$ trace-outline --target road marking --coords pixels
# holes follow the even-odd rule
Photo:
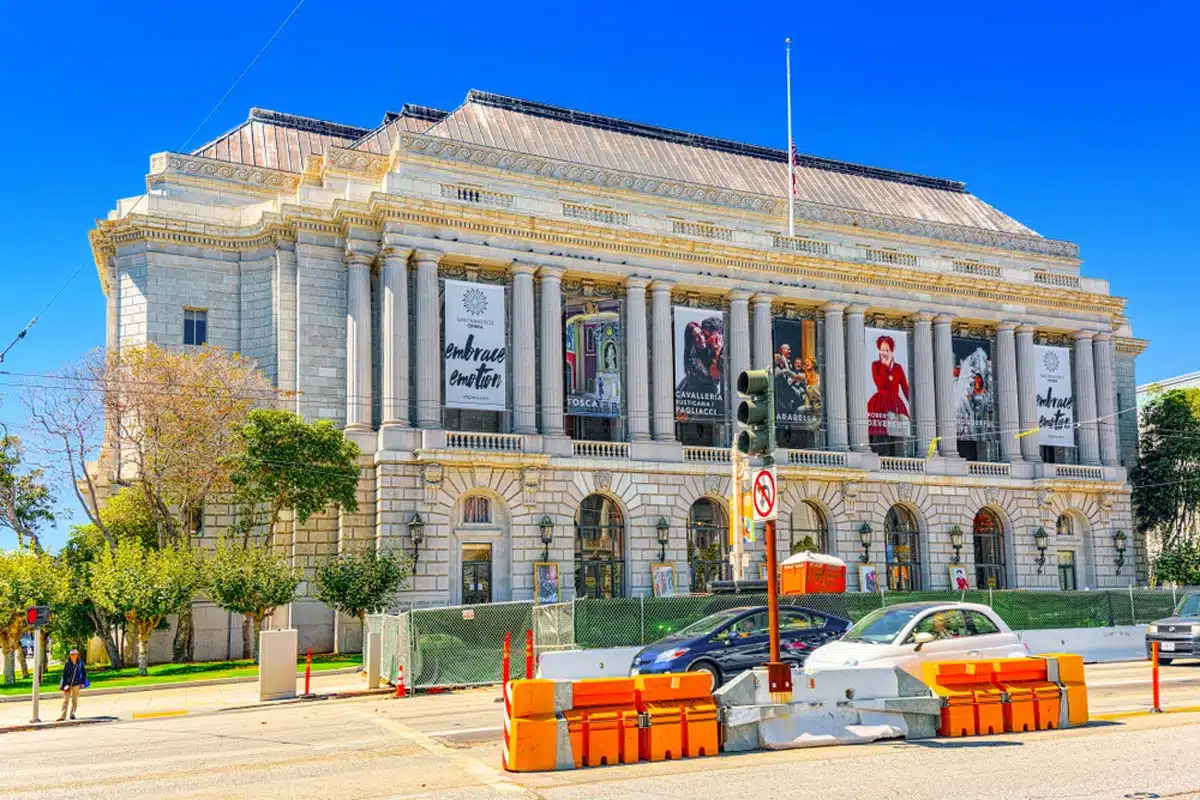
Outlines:
[[[136,712],[131,715],[131,719],[145,719],[183,716],[188,714],[187,709],[176,709],[170,710],[144,712]]]
[[[389,718],[373,714],[363,716],[400,737],[432,754],[446,759],[462,769],[489,788],[501,793],[530,797],[534,796],[503,774],[466,755],[437,741],[427,734]]]
[[[1096,682],[1088,681],[1086,685],[1090,688],[1105,688],[1135,685],[1150,685],[1153,679],[1147,678],[1145,679],[1135,679],[1112,681],[1102,681]],[[1193,676],[1182,676],[1161,678],[1159,683],[1195,682],[1200,684],[1200,674]]]
[[[1189,707],[1166,708],[1159,712],[1153,712],[1146,709],[1125,711],[1102,714],[1094,714],[1089,716],[1089,720],[1111,721],[1121,719],[1145,716],[1150,716],[1159,713],[1167,714],[1172,713],[1196,713],[1200,712],[1200,706],[1187,706]]]
[[[481,733],[497,733],[503,731],[503,726],[492,726],[488,727],[484,727],[464,729],[458,729],[429,732],[423,732],[425,736],[431,737],[446,737],[458,735]]]

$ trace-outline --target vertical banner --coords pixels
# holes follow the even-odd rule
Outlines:
[[[954,361],[954,396],[957,434],[957,438],[978,441],[994,438],[997,431],[996,402],[991,342],[983,340],[954,338],[952,342]]]
[[[623,352],[619,316],[617,310],[593,310],[567,314],[564,326],[564,351],[567,391],[567,415],[614,418],[620,416],[621,402],[621,364]]]
[[[1074,429],[1073,394],[1071,375],[1071,352],[1065,347],[1034,345],[1036,400],[1036,407],[1038,418],[1038,444],[1044,446],[1075,447]]]
[[[721,311],[674,306],[675,405],[676,419],[680,421],[723,421],[725,416],[724,379],[724,319]]]
[[[447,280],[444,284],[444,367],[445,403],[447,407],[501,411],[506,410],[506,363],[505,290],[504,286]]]
[[[875,436],[906,437],[910,435],[911,404],[911,393],[908,378],[908,351],[907,333],[903,331],[868,327],[865,331],[866,346],[868,351],[870,378],[873,391],[867,402],[868,435]],[[863,411],[855,409],[850,412],[855,415]]]
[[[816,429],[820,426],[822,405],[821,384],[816,358],[815,327],[814,321],[775,318],[772,325],[774,351],[773,364],[776,419],[777,427],[788,428]]]

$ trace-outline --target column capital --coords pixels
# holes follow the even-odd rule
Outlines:
[[[1112,334],[1107,332],[1099,332],[1094,336],[1094,341],[1099,342],[1107,342],[1112,340]]]
[[[1015,331],[1018,326],[1018,323],[1011,321],[1002,321],[997,323],[996,328],[997,332],[1006,331]]]
[[[763,294],[755,294],[752,299],[753,304],[757,306],[766,305],[770,306],[774,300],[774,296],[769,294]]]
[[[435,250],[418,248],[413,251],[413,257],[418,264],[431,262],[436,265],[440,263],[444,256],[443,252]]]
[[[380,255],[385,261],[398,259],[407,262],[414,249],[406,246],[396,246],[387,246],[383,248]]]
[[[345,253],[344,262],[347,268],[353,267],[366,268],[370,268],[374,259],[371,255],[364,253],[353,251],[349,251]]]
[[[649,284],[649,279],[638,276],[630,276],[625,280],[626,289],[644,292]]]
[[[514,276],[519,275],[527,275],[532,277],[538,268],[537,266],[523,262],[514,261],[511,265],[511,271]]]
[[[936,312],[926,311],[919,311],[912,315],[912,318],[915,323],[931,324],[936,316]]]
[[[538,276],[544,281],[551,280],[556,281],[561,280],[564,273],[563,268],[545,266],[541,266],[538,270]]]
[[[857,303],[847,305],[846,312],[847,315],[864,316],[869,307],[865,304]]]
[[[650,284],[650,288],[654,293],[663,292],[670,292],[674,287],[674,282],[662,279],[655,279]]]
[[[1019,335],[1025,335],[1032,336],[1036,331],[1036,326],[1030,323],[1021,323],[1017,326],[1016,333]]]
[[[1071,334],[1073,339],[1078,342],[1092,340],[1096,334],[1094,331],[1084,329],[1076,331]]]
[[[748,303],[751,296],[751,292],[741,289],[735,289],[728,292],[728,297],[731,303],[735,302]]]
[[[829,301],[822,306],[823,311],[828,314],[832,313],[841,314],[846,307],[847,304],[836,301]]]
[[[952,314],[939,314],[934,318],[933,322],[935,326],[948,326],[952,324],[955,318]]]

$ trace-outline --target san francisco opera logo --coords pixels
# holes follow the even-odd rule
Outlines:
[[[1043,363],[1048,373],[1058,373],[1060,361],[1058,354],[1053,351],[1048,351],[1044,354]]]
[[[462,301],[463,309],[472,316],[479,317],[485,313],[488,307],[488,301],[484,292],[476,288],[471,288],[464,293]]]

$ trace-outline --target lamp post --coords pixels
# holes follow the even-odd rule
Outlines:
[[[963,531],[959,525],[954,525],[950,531],[950,539],[954,554],[952,558],[952,563],[958,565],[961,561],[960,555],[963,544]]]
[[[414,512],[408,524],[413,551],[412,552],[414,567],[419,559],[419,553],[424,537],[424,531],[425,523],[419,512]]]
[[[669,540],[669,523],[665,517],[660,517],[656,525],[657,535],[657,540],[660,546],[660,562],[665,562],[665,550]]]
[[[872,542],[872,536],[873,530],[869,523],[863,522],[859,529],[860,542],[863,549],[863,554],[860,558],[860,561],[865,564],[869,561],[870,555],[870,549]]]
[[[544,515],[539,524],[540,530],[540,538],[544,548],[542,561],[546,563],[549,559],[549,547],[553,541],[553,519],[548,515]]]
[[[1114,547],[1117,554],[1115,560],[1116,574],[1119,575],[1125,563],[1126,540],[1126,535],[1122,530],[1118,529],[1113,536]]]
[[[1046,551],[1048,544],[1048,535],[1044,527],[1039,526],[1033,534],[1035,546],[1039,554],[1036,560],[1037,566],[1037,574],[1042,574],[1046,560]]]

